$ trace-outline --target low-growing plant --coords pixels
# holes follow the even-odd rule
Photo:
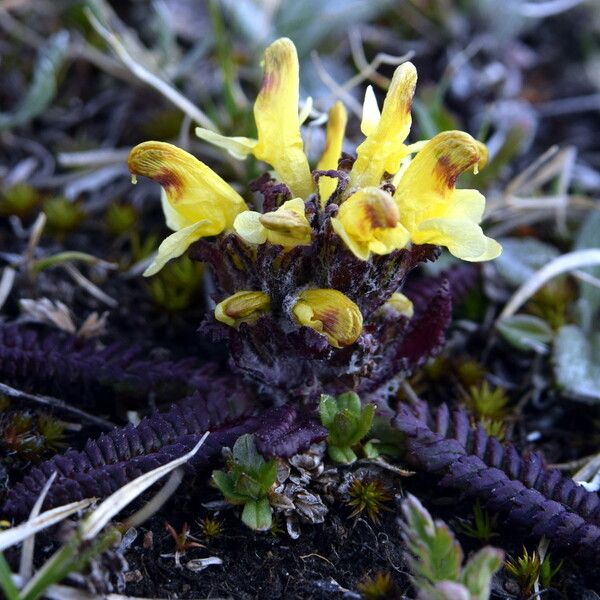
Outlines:
[[[79,204],[60,197],[45,199],[43,206],[44,213],[46,214],[46,228],[49,233],[58,236],[63,236],[77,229],[84,218],[84,213]]]
[[[372,577],[366,577],[357,586],[360,593],[364,600],[395,600],[403,597],[396,585],[390,574],[386,572],[381,572]]]
[[[155,304],[169,312],[178,312],[187,308],[191,305],[194,299],[198,297],[203,275],[203,268],[202,264],[192,261],[185,255],[171,262],[160,272],[158,276],[149,281],[147,288],[152,299]]]
[[[129,234],[136,229],[138,222],[138,216],[136,210],[129,204],[124,204],[116,202],[109,205],[106,211],[104,219],[106,227],[109,233],[114,236],[119,236]]]
[[[5,399],[0,402],[0,448],[8,459],[12,456],[24,461],[37,461],[49,452],[57,452],[65,446],[65,423],[50,415],[44,414],[36,415],[29,411],[17,410],[11,410],[9,400]]]
[[[540,568],[540,581],[542,588],[547,589],[552,587],[555,578],[561,570],[565,560],[560,559],[557,563],[553,564],[552,558],[550,553],[546,553],[546,554]]]
[[[223,533],[223,524],[220,520],[210,517],[206,517],[200,521],[200,525],[202,536],[207,540],[213,540],[220,537]]]
[[[492,576],[502,566],[503,556],[502,551],[488,546],[480,550],[463,565],[464,556],[461,546],[448,526],[443,521],[434,521],[429,513],[415,497],[409,494],[402,505],[403,522],[403,537],[410,552],[409,564],[412,572],[414,585],[418,591],[418,600],[453,600],[457,598],[468,600],[485,600],[489,599]]]
[[[329,457],[336,462],[349,464],[357,460],[357,456],[353,448],[359,445],[361,441],[368,433],[371,428],[375,411],[375,406],[371,404],[363,407],[358,395],[353,392],[347,392],[335,397],[328,395],[322,395],[320,403],[320,413],[321,423],[328,429],[327,444]]]
[[[40,202],[41,198],[39,192],[31,186],[25,183],[18,183],[4,190],[0,196],[0,216],[17,216],[23,219],[31,215]]]
[[[494,530],[497,520],[495,516],[491,517],[488,511],[483,508],[480,501],[478,499],[473,506],[472,518],[461,523],[460,532],[467,536],[478,540],[483,543],[488,543],[492,537],[499,536]]]
[[[180,567],[180,557],[184,555],[190,549],[204,547],[190,532],[190,527],[185,521],[178,532],[169,522],[165,522],[165,529],[174,541],[175,551],[173,554],[163,555],[161,556],[174,556],[176,566]]]
[[[277,462],[273,459],[267,462],[257,451],[253,434],[244,434],[238,438],[233,447],[231,457],[228,462],[226,471],[213,471],[212,478],[213,482],[229,503],[243,506],[241,519],[251,530],[264,531],[271,529],[273,510],[269,501],[269,495],[273,488],[276,478]]]
[[[469,408],[477,418],[503,419],[506,414],[506,406],[508,402],[508,398],[504,389],[499,387],[491,388],[486,380],[480,386],[470,386],[469,393],[466,402]]]
[[[505,569],[517,582],[520,589],[521,597],[528,598],[534,591],[535,584],[538,580],[543,590],[552,587],[553,580],[562,568],[563,560],[552,566],[552,559],[548,552],[542,561],[536,549],[530,553],[524,546],[522,552],[519,556],[509,558],[505,563]]]
[[[395,69],[381,111],[371,90],[367,92],[362,129],[366,136],[353,156],[343,154],[347,113],[340,101],[329,110],[325,151],[313,170],[303,147],[299,106],[299,62],[294,44],[286,38],[273,42],[265,52],[263,83],[253,108],[257,138],[225,137],[212,129],[197,128],[197,135],[239,159],[252,156],[272,169],[248,185],[257,195],[251,204],[230,184],[191,154],[163,141],[147,141],[131,150],[127,165],[134,176],[152,178],[163,187],[165,221],[172,233],[163,241],[144,274],[150,278],[187,252],[190,259],[204,262],[213,274],[215,310],[204,319],[201,331],[228,345],[230,370],[224,379],[203,371],[185,379],[197,393],[169,410],[143,419],[138,426],[112,430],[82,451],[54,458],[9,491],[5,511],[20,516],[32,507],[50,472],[59,472],[47,498],[48,507],[69,498],[105,495],[132,478],[131,472],[144,472],[170,461],[175,447],[182,452],[209,429],[212,437],[198,462],[205,464],[243,433],[253,433],[261,454],[291,457],[326,437],[311,408],[320,395],[344,385],[360,394],[366,408],[352,395],[344,407],[332,398],[322,404],[323,422],[328,424],[330,457],[343,462],[352,461],[371,424],[374,402],[385,411],[387,401],[394,401],[399,382],[443,349],[454,301],[461,293],[447,276],[410,296],[411,314],[395,308],[393,298],[400,293],[412,268],[437,258],[443,246],[457,259],[479,263],[498,257],[502,248],[480,228],[486,200],[475,189],[455,188],[461,173],[483,169],[489,154],[482,143],[462,131],[445,131],[428,140],[405,144],[411,129],[411,107],[417,75],[414,65],[406,61]],[[393,424],[403,435],[406,462],[443,481],[450,488],[478,498],[491,510],[502,512],[510,524],[535,532],[584,556],[597,555],[600,529],[592,517],[600,499],[556,471],[548,470],[535,453],[522,458],[514,448],[505,449],[481,428],[472,428],[467,414],[441,405],[435,413],[412,394],[407,403],[396,406]],[[272,461],[249,471],[234,460],[218,479],[228,498],[244,507],[245,519],[253,525],[267,526],[271,519],[268,490],[275,477]],[[28,338],[19,343],[29,351],[16,359],[15,347],[1,350],[11,356],[0,368],[23,382],[32,373],[21,356],[30,354]],[[554,331],[527,320],[530,341],[532,329],[536,349],[546,350]],[[154,372],[151,359],[133,388],[139,389]],[[92,369],[90,361],[94,381],[106,376],[106,366]],[[83,462],[87,452],[94,452],[94,463]],[[279,408],[264,410],[269,401]]]
[[[364,479],[354,478],[349,488],[348,493],[350,497],[348,504],[353,510],[350,517],[356,517],[366,515],[373,523],[378,523],[380,519],[380,515],[383,510],[391,510],[385,504],[392,499],[392,495],[384,482],[379,479],[365,477]]]

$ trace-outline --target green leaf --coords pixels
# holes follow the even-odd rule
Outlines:
[[[259,472],[258,481],[262,488],[265,492],[269,490],[275,482],[277,477],[277,461],[274,459],[267,463],[261,468]]]
[[[360,417],[362,405],[361,404],[360,397],[354,392],[345,392],[347,393],[340,394],[337,398],[337,408],[339,412],[345,410],[352,415],[356,417]]]
[[[260,500],[248,502],[244,506],[242,514],[242,521],[250,528],[257,531],[266,531],[270,529],[272,525],[272,509],[267,499],[265,498]]]
[[[379,449],[377,442],[370,440],[363,445],[363,452],[366,458],[370,458],[371,459],[379,457],[381,453]]]
[[[212,480],[228,502],[235,504],[240,504],[246,502],[248,498],[237,492],[233,478],[228,474],[223,471],[215,470],[212,474]]]
[[[57,74],[68,55],[69,35],[67,31],[63,30],[51,36],[45,44],[41,47],[31,83],[19,107],[12,113],[0,112],[0,131],[22,125],[44,112],[55,96],[57,87]]]
[[[499,570],[503,563],[504,555],[502,551],[488,546],[480,550],[474,555],[470,559],[465,566],[463,571],[462,582],[468,589],[471,595],[471,600],[488,600],[491,589],[491,581],[495,572]]]
[[[534,273],[560,254],[559,250],[550,245],[533,238],[504,238],[498,241],[502,244],[503,252],[493,263],[494,267],[504,280],[516,288],[532,277]]]
[[[357,457],[353,450],[349,447],[345,446],[334,446],[328,445],[328,453],[331,459],[335,462],[343,464],[350,464],[356,461]]]
[[[341,446],[348,446],[353,445],[354,435],[357,425],[356,419],[351,414],[346,411],[336,413],[332,424],[329,430],[328,442],[334,445]]]
[[[557,382],[564,390],[566,394],[575,399],[591,404],[600,403],[600,332],[590,336],[586,335],[582,329],[575,325],[566,325],[560,329],[555,339],[553,355],[554,371]]]
[[[336,400],[332,396],[328,395],[322,395],[321,397],[319,409],[320,413],[321,424],[329,429],[333,422],[334,417],[338,410]]]
[[[12,580],[12,574],[8,564],[2,553],[0,553],[0,587],[8,600],[19,600],[19,592]]]
[[[540,318],[532,315],[522,314],[510,316],[503,319],[496,324],[497,328],[505,340],[518,349],[525,351],[533,351],[543,354],[548,352],[547,344],[552,341],[554,334],[553,330],[547,322]]]
[[[434,522],[429,513],[415,496],[408,495],[402,506],[402,510],[405,521],[404,532],[409,548],[414,557],[411,563],[411,568],[417,579],[422,578],[432,583],[446,581],[461,582],[461,566],[463,554],[460,544],[456,541],[452,532],[445,523],[438,521]]]
[[[250,499],[255,500],[264,497],[263,488],[259,481],[254,476],[243,471],[240,471],[235,482],[235,491],[239,494],[243,496],[246,500]]]
[[[373,421],[375,411],[375,407],[373,404],[369,404],[363,409],[355,431],[353,443],[358,443],[361,439],[367,435],[371,428]]]
[[[256,475],[265,464],[263,457],[257,451],[253,434],[244,434],[237,439],[233,448],[233,457],[236,463],[243,467],[245,472],[251,472]]]
[[[594,209],[582,222],[581,228],[578,232],[574,248],[575,250],[579,249],[600,248],[600,214]],[[580,303],[584,305],[585,309],[580,311],[584,313],[584,329],[589,330],[592,325],[592,320],[600,308],[600,288],[586,282],[579,281],[580,297]],[[581,268],[581,270],[597,278],[600,278],[600,267]]]

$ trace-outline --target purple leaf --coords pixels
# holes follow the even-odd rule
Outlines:
[[[31,509],[48,477],[56,470],[58,475],[49,491],[44,504],[45,509],[91,496],[104,497],[115,491],[139,475],[171,461],[192,449],[206,430],[211,432],[205,443],[190,463],[195,468],[205,466],[211,458],[219,454],[222,446],[231,446],[241,434],[253,432],[261,423],[257,417],[250,416],[253,406],[245,391],[247,387],[236,383],[232,378],[205,381],[204,389],[175,405],[168,412],[154,414],[143,419],[138,426],[129,425],[114,429],[95,440],[89,440],[82,451],[70,450],[47,461],[29,471],[24,480],[11,489],[2,512],[15,517],[25,517]]]
[[[416,406],[401,405],[392,424],[405,435],[408,461],[415,467],[438,477],[440,485],[460,491],[464,495],[480,499],[486,507],[505,516],[507,523],[535,537],[545,536],[554,544],[586,557],[598,557],[600,545],[600,498],[597,493],[590,492],[556,470],[546,468],[540,454],[521,455],[511,444],[502,445],[496,438],[488,436],[481,426],[472,427],[466,412],[458,409],[451,416],[445,404],[431,414],[423,401]]]
[[[318,422],[316,414],[310,415],[299,412],[301,410],[290,405],[273,409],[261,417],[261,426],[255,433],[256,446],[260,453],[267,457],[276,456],[290,457],[308,449],[312,443],[321,441],[327,437],[327,430]]]

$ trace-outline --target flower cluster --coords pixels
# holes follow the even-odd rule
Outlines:
[[[257,194],[251,207],[229,184],[192,155],[170,144],[150,141],[134,147],[128,159],[131,174],[147,176],[161,184],[163,207],[168,227],[175,231],[161,243],[157,256],[144,275],[154,275],[171,259],[190,249],[190,257],[209,262],[217,279],[218,301],[210,327],[217,336],[228,337],[234,366],[267,386],[308,395],[346,377],[369,376],[375,356],[381,356],[387,346],[400,343],[411,315],[410,302],[399,292],[407,272],[418,263],[435,257],[437,246],[445,246],[454,256],[471,262],[493,259],[502,251],[498,243],[486,237],[479,225],[486,201],[479,191],[455,188],[458,176],[469,168],[477,172],[487,161],[486,147],[464,132],[446,131],[427,141],[406,145],[411,123],[411,105],[416,83],[416,68],[409,62],[397,67],[381,111],[370,86],[365,97],[361,127],[365,137],[353,158],[341,152],[348,115],[339,101],[330,109],[324,153],[313,172],[304,153],[299,113],[299,67],[295,47],[289,39],[279,39],[265,50],[264,77],[254,110],[258,138],[228,137],[198,127],[196,135],[241,159],[251,154],[274,169],[253,184]]]

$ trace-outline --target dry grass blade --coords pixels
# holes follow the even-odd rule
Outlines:
[[[133,58],[119,39],[117,35],[105,27],[89,9],[86,9],[86,14],[91,25],[96,31],[109,45],[133,75],[155,89],[201,126],[217,132],[217,127],[207,115],[168,83],[152,73]]]
[[[100,532],[113,517],[149,487],[166,475],[192,458],[200,448],[210,433],[206,432],[192,450],[184,455],[137,478],[124,486],[107,498],[81,525],[80,532],[83,540],[93,540]]]
[[[92,415],[78,408],[69,405],[60,399],[49,396],[28,393],[0,382],[0,393],[10,397],[28,401],[45,406],[51,407],[55,410],[69,413],[78,417],[89,423],[92,423],[105,429],[112,429],[115,424],[106,419]]]
[[[100,301],[103,302],[112,308],[116,308],[118,305],[118,301],[104,292],[97,286],[89,280],[78,270],[72,264],[64,264],[63,266],[74,281],[94,297]]]
[[[183,473],[181,469],[177,469],[171,473],[169,478],[162,488],[157,492],[153,498],[138,511],[126,520],[126,525],[128,528],[137,527],[147,520],[160,509],[179,487],[183,477]]]
[[[85,508],[94,502],[96,498],[90,498],[75,502],[49,510],[36,517],[25,522],[20,525],[7,530],[0,533],[0,553],[7,548],[20,543],[32,535],[63,520],[73,514]]]
[[[16,270],[9,266],[6,266],[2,273],[2,276],[0,280],[0,309],[1,309],[9,295],[12,289],[15,280],[16,274]]]
[[[504,308],[498,319],[499,320],[514,315],[518,309],[542,287],[546,283],[555,277],[563,273],[586,267],[600,265],[600,249],[586,249],[568,253],[554,259],[538,271],[515,292]]]
[[[20,576],[26,580],[27,580],[31,577],[33,565],[33,557],[35,546],[35,534],[33,534],[25,539],[23,543],[20,561],[19,572]],[[36,518],[39,514],[45,498],[58,473],[54,471],[44,486],[29,515],[29,521]]]

